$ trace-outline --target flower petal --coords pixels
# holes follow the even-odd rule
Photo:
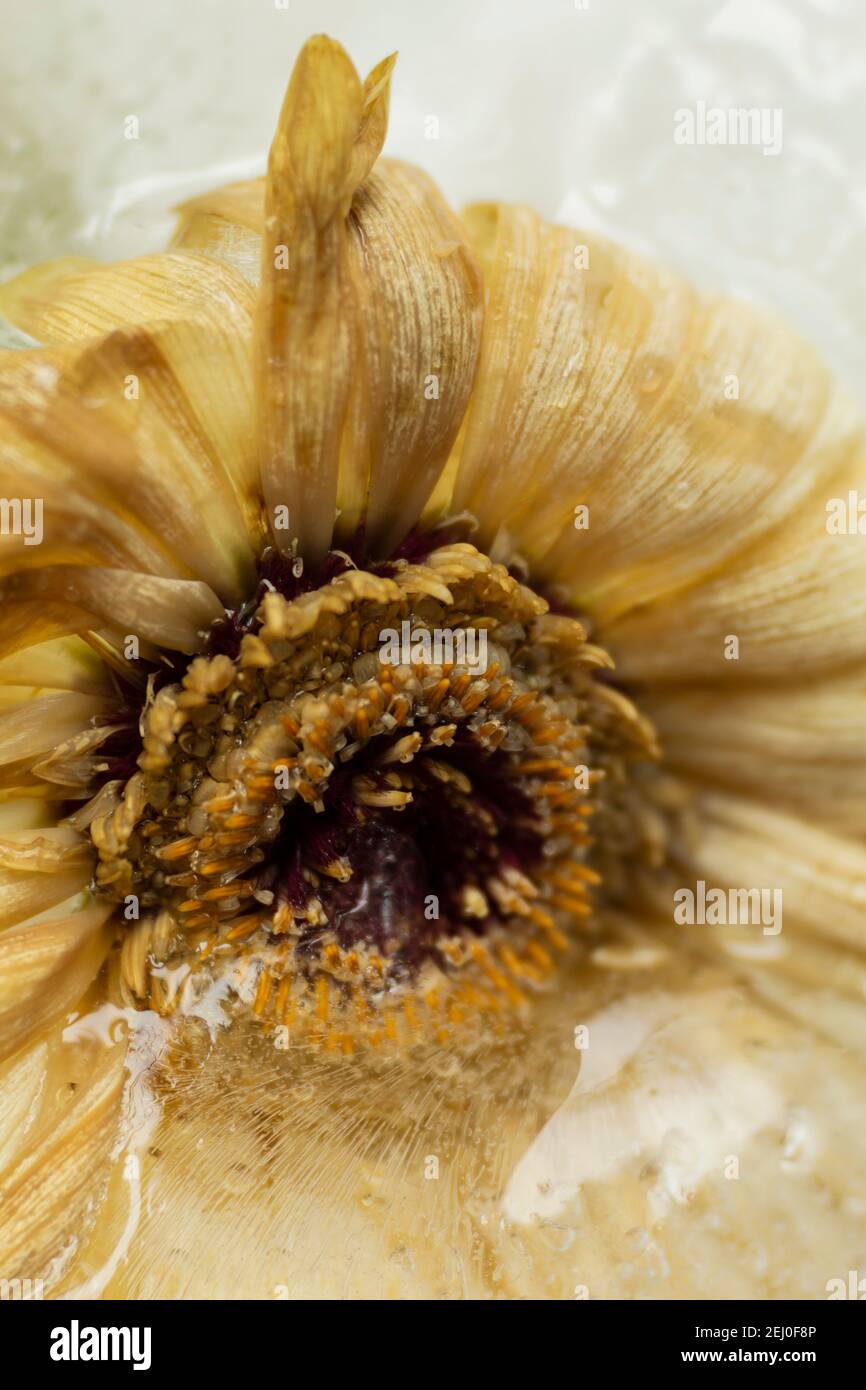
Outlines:
[[[35,267],[0,287],[0,310],[19,328],[47,347],[105,335],[117,329],[177,319],[206,318],[217,321],[216,306],[233,319],[251,314],[253,298],[249,286],[235,271],[204,256],[166,252],[107,265],[96,262],[49,262],[47,267]]]
[[[366,371],[365,400],[359,404],[355,428],[349,434],[349,458],[369,457],[369,486],[364,519],[369,543],[376,553],[388,555],[417,521],[448,457],[468,403],[481,341],[481,288],[475,264],[449,209],[426,176],[410,166],[384,160],[363,186],[353,210],[361,233],[349,242],[358,316],[362,327]],[[341,529],[345,535],[357,514],[358,497],[354,505],[341,486]]]
[[[126,567],[170,575],[201,577],[228,599],[242,601],[253,583],[252,546],[262,538],[250,425],[252,411],[248,340],[241,325],[229,322],[217,331],[204,323],[178,322],[122,331],[78,348],[8,354],[0,371],[0,409],[6,432],[8,469],[22,471],[32,495],[44,498],[45,545],[33,546],[22,535],[8,551],[18,565],[70,560],[124,562]]]
[[[373,70],[363,87],[340,45],[319,37],[303,48],[289,86],[269,160],[258,319],[258,372],[263,489],[270,509],[289,507],[289,529],[275,532],[277,543],[288,549],[296,538],[306,561],[315,565],[328,549],[339,505],[341,537],[348,537],[366,514],[368,544],[385,551],[411,527],[447,458],[462,416],[475,367],[481,310],[477,271],[463,231],[431,184],[419,173],[386,163],[370,174],[385,135],[390,58]]]
[[[2,1070],[3,1089],[10,1099],[8,1121],[25,1114],[24,1142],[0,1121],[0,1152],[11,1150],[0,1168],[0,1201],[4,1215],[0,1232],[0,1263],[7,1276],[45,1280],[47,1294],[72,1250],[79,1247],[97,1212],[100,1188],[109,1171],[110,1155],[118,1137],[125,1081],[124,1044],[70,1047],[54,1036],[47,1047],[28,1049]]]
[[[0,709],[0,768],[5,769],[12,765],[26,765],[88,727],[94,717],[106,714],[117,702],[69,692],[59,692],[23,701],[12,708]]]
[[[113,687],[106,667],[93,650],[81,639],[73,637],[57,639],[8,656],[0,661],[0,684],[6,688],[21,688],[23,699],[25,690],[33,696],[42,690],[65,690],[100,696],[113,694]]]
[[[669,603],[652,604],[598,629],[598,637],[615,655],[620,676],[627,680],[654,682],[685,681],[718,682],[730,687],[747,676],[758,680],[807,679],[861,662],[866,656],[866,537],[830,534],[827,529],[827,501],[866,491],[866,450],[841,477],[822,480],[818,470],[816,490],[785,523],[722,569]]]
[[[121,634],[131,634],[171,650],[191,652],[202,648],[210,625],[226,612],[208,586],[199,582],[176,580],[112,569],[86,566],[58,566],[11,575],[0,582],[0,656],[56,637],[110,624]]]
[[[40,307],[50,301],[55,292],[72,278],[97,268],[98,263],[91,258],[79,257],[63,257],[36,264],[0,285],[0,313],[23,332],[27,332],[25,325],[38,315]]]
[[[794,812],[825,827],[830,825],[852,836],[863,835],[863,811],[866,804],[866,671],[861,667],[836,679],[804,682],[793,688],[750,684],[745,688],[673,688],[643,693],[640,709],[651,719],[661,742],[665,765],[704,784],[724,786]]]
[[[20,1049],[79,1000],[101,965],[110,944],[111,932],[107,924],[114,905],[106,901],[67,915],[7,928],[0,933],[0,1060]]]
[[[812,352],[770,315],[727,298],[699,294],[678,277],[596,237],[547,224],[524,208],[480,207],[466,214],[487,275],[487,331],[460,458],[453,503],[479,516],[481,544],[522,552],[540,575],[605,624],[623,612],[691,585],[778,528],[862,451],[862,426],[853,408]]]
[[[741,796],[721,791],[701,793],[697,804],[694,826],[682,850],[681,861],[706,881],[732,887],[778,889],[782,895],[784,935],[792,922],[821,940],[863,954],[866,943],[863,929],[866,910],[866,845]]]
[[[264,222],[265,179],[261,178],[224,186],[186,201],[177,210],[180,219],[170,244],[174,249],[211,256],[230,265],[253,285],[258,285],[261,272],[261,238]]]
[[[93,850],[88,842],[69,829],[45,828],[35,835],[32,830],[4,831],[0,837],[0,928],[21,923],[74,896],[86,887],[92,875]]]
[[[130,489],[136,490],[138,457],[130,441],[104,421],[93,417],[72,394],[53,354],[22,352],[0,358],[0,483],[7,498],[19,501],[22,522],[18,523],[13,509],[0,552],[0,572],[41,567],[51,563],[113,563],[165,573],[185,574],[185,566],[166,552],[157,534],[147,529],[115,490],[120,476],[128,476]]]

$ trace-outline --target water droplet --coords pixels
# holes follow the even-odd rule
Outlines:
[[[643,394],[653,394],[658,391],[665,381],[666,374],[666,365],[663,359],[650,355],[646,355],[637,363],[637,383],[639,391]]]

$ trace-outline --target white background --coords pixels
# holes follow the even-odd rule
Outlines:
[[[204,185],[259,172],[297,47],[313,32],[328,32],[344,43],[362,73],[388,52],[399,49],[387,152],[424,164],[455,203],[496,197],[529,203],[548,216],[613,235],[684,270],[697,281],[774,304],[818,344],[857,393],[866,401],[866,2],[860,0],[461,0],[48,0],[0,0],[0,264],[5,269],[73,250],[114,257],[156,247],[167,232],[171,203]],[[700,101],[723,107],[781,107],[783,114],[783,153],[771,158],[755,147],[682,147],[673,143],[674,111]],[[139,117],[140,140],[124,139],[124,117]],[[424,138],[430,115],[439,118],[439,140]]]

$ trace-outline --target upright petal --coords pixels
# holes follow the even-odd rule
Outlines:
[[[369,546],[386,551],[410,529],[446,460],[463,414],[474,372],[480,334],[481,298],[476,266],[462,229],[428,180],[415,171],[388,164],[371,173],[385,136],[391,58],[378,65],[362,85],[342,47],[322,36],[304,46],[292,76],[269,159],[258,313],[259,432],[264,492],[269,508],[288,507],[289,526],[275,531],[276,542],[287,550],[296,540],[306,561],[316,563],[327,552],[340,508],[339,536],[345,539],[363,522]]]

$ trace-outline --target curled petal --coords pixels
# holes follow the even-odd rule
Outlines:
[[[35,340],[38,335],[28,332],[26,325],[32,322],[34,326],[41,309],[61,287],[75,277],[98,268],[98,263],[91,258],[70,256],[58,258],[32,266],[0,285],[0,313],[24,333]]]
[[[0,572],[43,567],[52,563],[108,563],[168,574],[188,574],[181,560],[171,557],[157,536],[134,515],[114,489],[121,475],[129,479],[129,489],[136,490],[138,457],[132,443],[103,420],[93,417],[63,384],[59,364],[52,354],[23,352],[5,355],[0,364],[0,484],[6,497],[19,500],[22,524],[11,526],[0,551]]]

